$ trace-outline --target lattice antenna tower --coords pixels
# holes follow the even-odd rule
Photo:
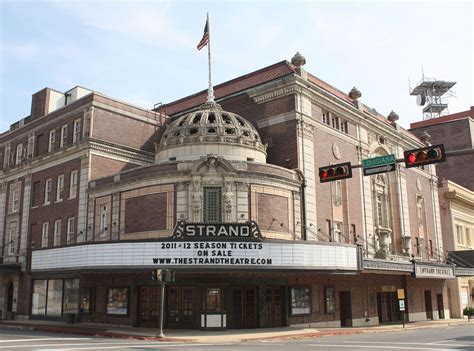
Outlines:
[[[422,78],[413,89],[410,86],[410,95],[417,97],[416,102],[418,106],[423,106],[423,119],[425,120],[440,117],[448,113],[448,99],[456,94],[450,89],[457,83],[455,82],[444,81],[431,78],[425,77],[422,70]]]

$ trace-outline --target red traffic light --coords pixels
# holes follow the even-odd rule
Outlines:
[[[352,176],[352,167],[350,161],[345,163],[337,164],[319,168],[319,174],[321,183],[333,181],[342,179],[351,178]]]
[[[404,151],[404,155],[405,165],[407,168],[421,166],[438,163],[446,161],[445,149],[443,144],[439,144],[422,148]]]

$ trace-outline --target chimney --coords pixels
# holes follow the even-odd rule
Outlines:
[[[47,88],[45,88],[32,95],[31,112],[31,120],[41,117],[45,115],[49,112],[48,110],[49,100],[51,89]]]

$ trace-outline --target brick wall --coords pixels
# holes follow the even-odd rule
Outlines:
[[[144,195],[131,198],[125,200],[125,233],[141,232],[145,231],[160,230],[166,229],[167,203],[167,193],[156,193],[154,194]]]
[[[61,230],[61,246],[66,244],[67,219],[73,217],[77,220],[78,214],[78,210],[79,188],[77,191],[77,195],[75,199],[69,199],[70,181],[70,175],[72,171],[80,169],[80,159],[78,158],[49,168],[32,174],[33,197],[37,206],[30,209],[30,243],[34,241],[36,249],[41,247],[42,222],[49,221],[49,246],[53,246],[54,221],[61,219],[62,223]],[[64,174],[64,199],[60,202],[56,203],[57,179],[59,174]],[[52,179],[51,198],[51,202],[48,206],[44,204],[45,181],[50,178]],[[80,181],[80,172],[78,172],[78,186]]]
[[[133,168],[139,165],[132,164],[122,161],[112,159],[105,157],[95,155],[91,155],[90,159],[91,165],[91,180],[112,175],[121,171]]]

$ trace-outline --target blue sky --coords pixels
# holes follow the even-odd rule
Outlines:
[[[408,79],[414,85],[421,77],[422,65],[426,76],[455,81],[456,97],[450,100],[450,112],[466,111],[473,102],[473,2],[439,1],[424,2],[348,1],[321,2],[317,1],[221,1],[217,2],[179,1],[84,1],[0,0],[0,51],[0,131],[8,129],[10,124],[30,114],[31,95],[45,86],[62,91],[79,85],[149,109],[157,102],[166,103],[204,89],[207,85],[207,50],[196,51],[196,46],[202,35],[206,13],[210,12],[213,68],[213,84],[217,84],[291,57],[299,50],[307,59],[306,69],[346,93],[355,85],[362,93],[362,101],[386,116],[393,108],[400,116],[400,122],[404,127],[422,118],[421,111],[409,94]]]

